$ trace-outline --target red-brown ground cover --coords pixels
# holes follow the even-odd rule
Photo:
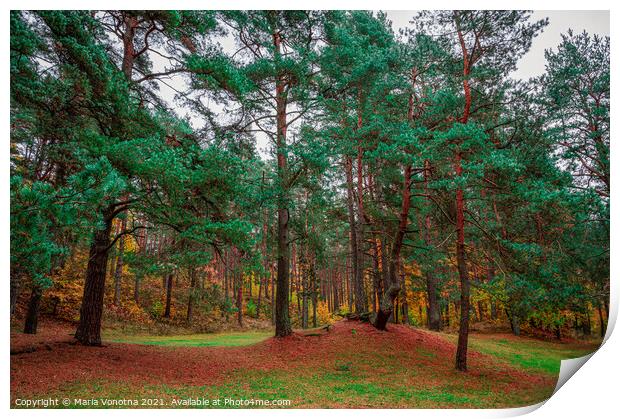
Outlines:
[[[43,323],[39,335],[11,334],[11,398],[45,394],[71,382],[103,380],[126,383],[130,385],[163,384],[171,386],[216,385],[227,381],[235,371],[294,371],[298,375],[336,364],[344,359],[353,360],[366,370],[369,382],[381,383],[386,374],[394,374],[404,387],[408,385],[435,387],[452,381],[464,390],[481,388],[483,382],[494,382],[508,392],[517,390],[528,391],[540,387],[553,388],[554,378],[542,375],[525,373],[484,355],[470,351],[470,371],[466,373],[455,372],[453,365],[455,346],[439,336],[403,325],[390,325],[387,332],[376,331],[370,324],[342,320],[318,336],[308,336],[298,333],[286,338],[270,338],[251,347],[169,347],[114,343],[106,344],[102,347],[86,347],[74,344],[71,335],[74,329],[68,324]],[[392,363],[380,362],[388,356],[402,366],[402,372],[395,371]],[[408,373],[413,368],[417,369],[415,374]]]

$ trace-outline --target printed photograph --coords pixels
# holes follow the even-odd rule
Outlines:
[[[609,11],[424,10],[101,10],[10,10],[10,167],[10,390],[10,409],[198,409],[294,409],[298,408],[435,409],[518,408],[542,403],[554,394],[562,361],[596,352],[606,336],[610,304],[610,22]]]

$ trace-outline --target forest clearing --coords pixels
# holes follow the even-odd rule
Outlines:
[[[159,407],[170,408],[173,399],[241,399],[290,400],[289,408],[499,408],[525,406],[543,401],[551,395],[556,383],[561,359],[583,356],[597,348],[597,343],[551,342],[527,338],[517,338],[509,334],[472,334],[470,360],[474,372],[464,376],[454,371],[451,360],[455,351],[455,337],[399,325],[392,326],[389,333],[379,332],[367,323],[343,320],[317,335],[305,336],[299,331],[284,339],[273,338],[269,332],[261,333],[259,343],[252,339],[235,348],[240,333],[232,334],[232,343],[224,338],[232,332],[218,335],[193,335],[185,339],[162,337],[118,336],[110,341],[126,341],[132,344],[108,343],[101,349],[90,349],[71,343],[72,328],[64,324],[54,334],[30,339],[18,336],[12,351],[37,350],[12,356],[12,378],[11,399],[37,399],[42,397],[78,399],[102,398],[161,399],[167,403]],[[212,336],[217,336],[213,347],[209,347]],[[205,347],[196,347],[201,338]],[[81,407],[73,403],[67,407]]]
[[[604,30],[576,31],[553,23],[582,12],[502,10],[378,11],[312,10],[13,10],[10,14],[10,242],[11,408],[126,407],[488,408],[532,405],[552,395],[561,360],[593,352],[605,337],[610,309],[610,38]],[[182,405],[189,399],[258,401],[259,405]],[[531,51],[544,66],[528,74],[524,60]],[[548,29],[561,40],[533,48]],[[50,399],[69,401],[61,406],[40,404]],[[147,404],[123,405],[128,400],[148,400]],[[104,407],[91,400],[109,400]]]

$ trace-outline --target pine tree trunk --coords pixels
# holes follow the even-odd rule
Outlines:
[[[358,222],[355,213],[355,204],[353,178],[352,167],[352,162],[351,158],[347,156],[345,160],[345,165],[347,189],[347,206],[349,222],[350,234],[351,264],[351,279],[350,283],[355,295],[355,312],[359,314],[365,311],[363,307],[363,302],[365,299],[363,296],[363,280],[360,263],[360,246]]]
[[[263,277],[262,273],[259,277],[259,287],[257,296],[256,313],[256,318],[259,318],[260,316],[261,298],[262,294],[263,282]]]
[[[478,301],[478,321],[483,321],[484,319],[484,310],[483,303],[480,299],[480,301]]]
[[[491,320],[497,320],[498,316],[497,309],[497,304],[493,295],[491,295],[490,300],[490,316]],[[492,264],[490,262],[487,268],[487,276],[486,280],[487,284],[493,281],[493,280],[495,276],[495,272]]]
[[[332,285],[332,294],[334,311],[339,311],[340,307],[339,290],[338,284],[337,282],[339,279],[335,270]]]
[[[303,282],[302,284],[303,288],[302,292],[303,296],[302,301],[302,328],[305,329],[308,327],[308,279],[307,272],[303,274]]]
[[[32,291],[28,307],[28,309],[25,321],[24,332],[26,334],[36,334],[37,332],[38,320],[40,308],[40,302],[42,295],[43,291],[41,287],[34,285]]]
[[[394,313],[397,320],[397,312],[394,312],[394,299],[397,297],[401,290],[398,271],[401,250],[408,223],[408,216],[411,202],[410,199],[411,193],[410,193],[412,170],[411,165],[407,165],[404,170],[404,175],[402,195],[402,204],[398,230],[393,244],[389,262],[389,284],[384,285],[387,287],[379,306],[379,310],[375,318],[373,324],[378,330],[386,330],[386,323]],[[384,247],[381,252],[385,251]]]
[[[114,304],[119,307],[120,304],[121,287],[122,277],[122,273],[123,269],[124,259],[125,237],[123,233],[126,229],[127,223],[127,216],[122,221],[121,229],[120,234],[122,234],[119,239],[118,256],[116,265],[115,278],[114,276],[115,281]]]
[[[127,80],[131,82],[132,73],[135,57],[135,49],[134,44],[135,30],[138,24],[137,18],[134,16],[125,15],[124,20],[125,26],[123,34],[123,53],[122,70]]]
[[[373,279],[373,288],[372,303],[373,307],[372,310],[375,314],[378,309],[378,303],[377,305],[378,298],[381,294],[380,290],[381,276],[379,265],[379,254],[377,242],[376,240],[373,240],[373,268],[374,272]]]
[[[457,266],[459,275],[461,296],[460,301],[460,314],[459,333],[456,357],[456,369],[460,371],[467,371],[467,357],[469,328],[470,290],[469,276],[466,264],[465,253],[464,226],[464,201],[463,190],[459,187],[456,193],[457,243],[456,247],[457,253]],[[462,176],[461,157],[460,153],[456,153],[455,170],[457,177]]]
[[[287,130],[286,113],[286,83],[284,74],[278,74],[276,80],[275,94],[276,100],[276,137],[277,171],[280,190],[279,194],[277,215],[278,219],[277,228],[277,285],[275,315],[275,336],[284,337],[293,333],[289,317],[289,247],[288,239],[289,233],[289,212],[287,206],[288,185],[286,147],[286,134]],[[274,56],[279,57],[281,53],[281,33],[275,28],[273,34]]]
[[[316,328],[317,326],[317,307],[318,301],[317,297],[317,293],[316,290],[313,294],[312,300],[313,304],[313,327]]]
[[[512,333],[516,336],[520,336],[520,320],[518,316],[508,307],[506,307],[505,311],[508,318]]]
[[[425,273],[428,302],[428,311],[427,315],[428,321],[428,326],[430,330],[439,331],[442,327],[441,315],[438,298],[438,288],[437,279],[433,272],[427,268],[427,272]],[[432,224],[430,213],[427,213],[424,220],[424,238],[426,246],[431,250],[432,244],[431,234]],[[428,184],[431,174],[430,162],[427,158],[424,163],[424,183],[425,193],[427,196],[427,210],[429,210],[431,205],[429,194]]]
[[[597,307],[597,309],[599,316],[600,336],[602,338],[604,338],[606,333],[606,323],[605,319],[603,315],[601,304],[599,303]]]
[[[404,274],[402,274],[401,277],[401,289],[402,301],[401,305],[402,311],[402,320],[404,324],[410,324],[409,317],[409,309],[407,300],[407,296],[406,279]]]
[[[590,336],[591,332],[590,317],[588,312],[586,308],[585,314],[584,313],[576,319],[575,327],[575,331],[577,332],[581,332],[582,333],[584,337],[586,337]]]
[[[426,274],[426,280],[428,299],[428,326],[430,330],[438,331],[441,330],[442,326],[440,309],[437,292],[437,279],[433,273],[429,271]]]
[[[187,312],[187,316],[186,320],[188,325],[191,325],[193,314],[195,299],[196,290],[197,284],[197,279],[196,272],[195,268],[191,268],[189,272],[190,280],[190,287],[188,301]]]
[[[242,277],[240,272],[238,275],[238,281],[236,301],[237,310],[237,318],[238,324],[241,328],[243,325],[243,282]]]
[[[272,325],[276,325],[276,321],[275,300],[275,284],[273,272],[273,268],[270,268],[270,272],[271,292],[271,310],[272,316],[271,314]]]
[[[170,318],[171,314],[171,301],[172,297],[173,279],[173,275],[174,274],[170,273],[167,278],[166,295],[166,300],[165,309],[163,317],[166,318]]]
[[[14,315],[15,309],[19,295],[21,291],[22,278],[22,274],[11,269],[10,276],[10,313],[11,317]]]
[[[100,332],[105,290],[106,270],[107,266],[110,241],[110,235],[113,217],[112,212],[113,208],[109,207],[104,213],[104,228],[95,230],[93,240],[90,249],[80,315],[79,324],[74,337],[82,344],[89,346],[101,346],[101,340]]]
[[[356,237],[358,241],[357,246],[357,259],[358,269],[356,274],[355,289],[355,301],[356,313],[361,314],[368,311],[368,303],[364,285],[364,222],[369,222],[364,210],[363,197],[364,199],[363,178],[363,156],[362,137],[358,135],[357,160],[357,210],[358,216],[356,225],[357,229]],[[357,113],[358,117],[357,124],[357,130],[362,129],[362,111],[361,88],[358,91],[358,100]]]
[[[137,273],[136,273],[135,277],[133,298],[136,304],[139,304],[140,300],[140,284],[142,280],[142,275]]]
[[[469,302],[470,288],[469,279],[465,256],[464,219],[464,215],[465,203],[463,189],[458,187],[456,193],[456,205],[457,241],[456,246],[457,266],[459,275],[461,294],[461,313],[459,327],[459,333],[456,357],[456,369],[460,371],[467,371],[467,357],[469,325]],[[463,113],[460,122],[467,125],[469,118],[472,100],[469,82],[470,63],[469,62],[469,54],[466,47],[457,11],[455,11],[454,16],[459,42],[462,50],[463,62],[463,89],[465,102]],[[457,179],[462,176],[461,154],[458,150],[455,154],[455,172]]]

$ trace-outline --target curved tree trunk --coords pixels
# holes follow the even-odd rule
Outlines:
[[[404,171],[404,175],[402,197],[402,203],[399,226],[392,249],[389,262],[389,283],[383,296],[373,324],[378,330],[386,330],[386,325],[394,311],[394,301],[401,290],[398,272],[400,254],[408,223],[408,217],[411,203],[410,200],[411,195],[410,190],[411,185],[412,169],[411,165],[407,165]]]

